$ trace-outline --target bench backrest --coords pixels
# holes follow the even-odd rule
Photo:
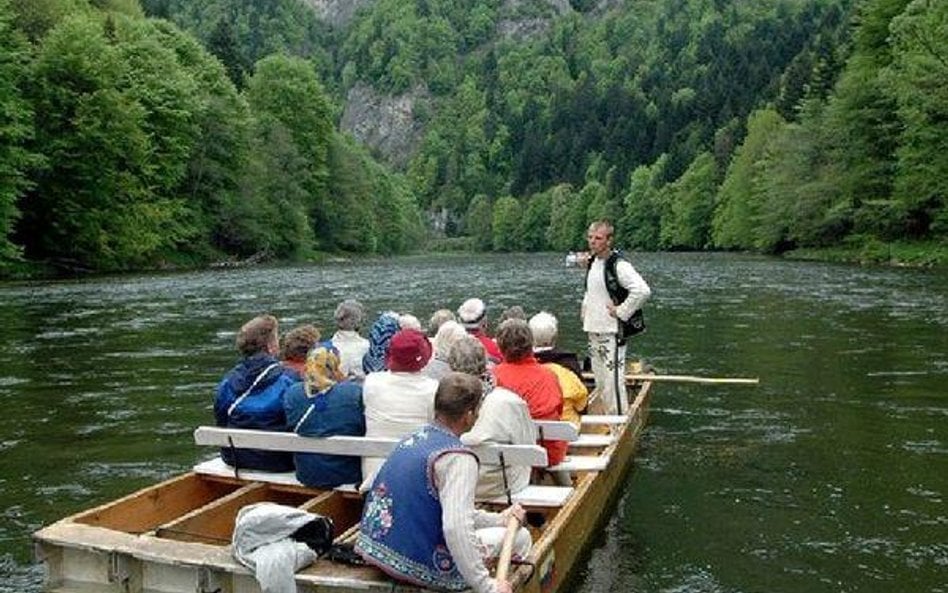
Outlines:
[[[295,433],[205,426],[199,426],[193,433],[197,445],[244,448],[291,452],[368,457],[387,457],[397,444],[399,440],[388,438],[348,436],[314,437],[301,436]],[[471,448],[482,463],[499,464],[502,456],[504,464],[546,467],[548,463],[546,450],[538,445],[510,445],[487,444]]]
[[[579,439],[579,431],[572,423],[565,421],[534,420],[537,430],[538,437],[547,440],[559,440],[572,442]]]

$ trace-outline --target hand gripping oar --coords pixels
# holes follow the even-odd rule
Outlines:
[[[513,549],[515,539],[521,523],[517,517],[512,514],[507,520],[506,529],[498,561],[495,578],[499,581],[507,581]]]

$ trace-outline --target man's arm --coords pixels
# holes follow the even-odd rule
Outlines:
[[[475,516],[474,499],[478,474],[476,459],[471,455],[460,453],[448,453],[440,457],[434,464],[435,473],[442,510],[442,522],[446,544],[454,560],[460,574],[475,593],[499,593],[498,582],[490,577],[479,550],[480,543],[475,532]],[[498,515],[498,525],[503,519]]]
[[[650,296],[651,292],[650,288],[641,276],[628,261],[621,259],[617,263],[616,271],[619,282],[629,293],[626,299],[615,308],[615,313],[617,317],[623,320],[627,320],[635,311],[641,308]]]

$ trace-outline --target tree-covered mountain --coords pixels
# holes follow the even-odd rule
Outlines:
[[[870,245],[896,240],[944,242],[948,234],[948,34],[948,3],[925,0],[569,0],[365,0],[354,4],[308,0],[48,0],[22,5],[0,0],[0,209],[0,258],[63,261],[95,269],[124,269],[183,259],[198,262],[265,251],[279,258],[305,257],[313,251],[395,252],[419,246],[421,212],[427,213],[428,233],[464,238],[475,248],[501,250],[578,248],[590,219],[613,218],[626,245],[646,249],[746,249],[772,253],[809,246]]]

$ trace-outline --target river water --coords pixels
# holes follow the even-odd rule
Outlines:
[[[750,593],[755,592],[948,592],[948,270],[915,270],[798,263],[741,255],[644,253],[633,259],[654,290],[645,314],[649,329],[632,347],[662,373],[761,377],[760,387],[656,385],[649,428],[624,494],[577,582],[578,592]],[[410,311],[425,321],[436,307],[456,308],[467,296],[482,297],[493,319],[507,306],[519,304],[531,313],[544,308],[561,317],[561,344],[577,350],[584,346],[577,315],[582,274],[550,254],[407,257],[292,267],[224,270],[0,286],[0,592],[40,592],[42,572],[31,560],[30,533],[44,524],[183,471],[209,453],[193,446],[192,428],[210,422],[213,385],[237,358],[232,344],[237,326],[258,312],[274,312],[284,329],[309,321],[329,331],[334,304],[347,297],[360,298],[373,314],[386,309]]]

